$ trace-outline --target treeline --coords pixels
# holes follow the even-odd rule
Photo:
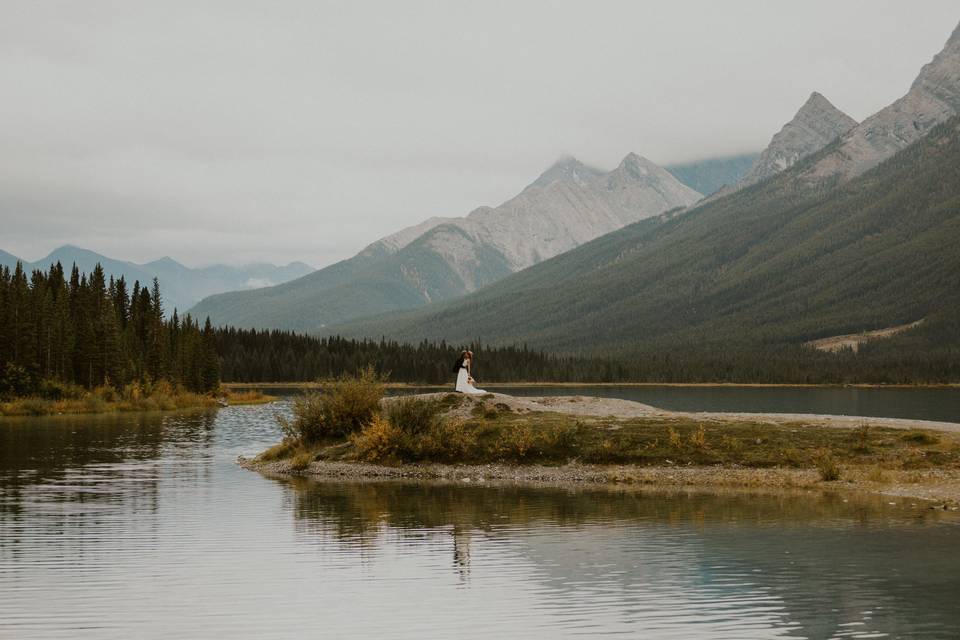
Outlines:
[[[815,384],[858,383],[914,384],[960,382],[960,352],[955,337],[960,334],[960,312],[932,314],[921,327],[898,336],[862,346],[859,352],[823,353],[795,345],[758,347],[734,344],[651,350],[626,359],[552,355],[522,346],[457,345],[424,341],[415,345],[396,342],[308,336],[285,331],[211,327],[209,320],[202,326],[190,316],[165,318],[159,283],[155,280],[149,288],[135,282],[131,290],[123,279],[106,278],[99,264],[89,276],[73,268],[68,279],[58,263],[47,272],[35,271],[28,277],[21,267],[0,269],[0,396],[47,395],[60,383],[92,388],[107,385],[116,388],[165,380],[191,391],[207,392],[217,388],[221,379],[236,382],[301,382],[352,374],[370,365],[396,382],[439,384],[453,382],[452,364],[464,346],[475,352],[474,374],[479,383],[506,382],[663,382],[800,383]]]
[[[219,360],[216,350],[213,329],[208,322],[202,327],[188,315],[181,320],[175,311],[169,319],[165,318],[159,284],[155,279],[150,288],[135,281],[131,290],[124,278],[107,280],[99,263],[90,275],[80,273],[75,264],[68,278],[59,262],[46,271],[36,270],[28,276],[19,263],[12,272],[9,267],[0,268],[0,396],[20,396],[55,391],[58,384],[78,385],[88,388],[110,386],[119,389],[133,382],[150,383],[164,380],[195,392],[206,392],[219,387]]]
[[[523,346],[489,347],[479,343],[467,345],[475,354],[474,372],[478,382],[570,382],[574,383],[629,382],[675,383],[699,382],[825,384],[865,383],[896,384],[960,382],[960,350],[944,337],[958,330],[956,318],[937,318],[912,333],[861,347],[860,352],[823,353],[801,346],[773,346],[761,349],[738,346],[665,350],[639,354],[627,360],[555,356]],[[289,332],[224,328],[214,331],[224,380],[238,382],[310,381],[356,372],[369,365],[395,382],[440,384],[453,382],[452,365],[464,345],[424,342],[412,345],[391,341],[352,340],[339,337],[312,337]],[[931,341],[943,346],[931,349]]]
[[[428,342],[412,345],[390,341],[355,340],[336,337],[315,337],[278,330],[254,330],[230,328],[215,329],[217,350],[220,355],[222,376],[225,381],[238,382],[312,381],[357,372],[371,364],[379,373],[388,375],[390,381],[436,384],[448,382],[454,377],[452,367],[463,346]],[[576,360],[554,357],[519,346],[490,348],[474,343],[471,347],[475,355],[475,373],[478,381],[492,382],[538,380],[562,380],[571,375],[581,366]]]

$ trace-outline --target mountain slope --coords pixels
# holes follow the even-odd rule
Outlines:
[[[844,136],[836,149],[813,165],[806,174],[806,179],[814,182],[830,179],[849,180],[865,172],[921,138],[935,126],[960,113],[960,25],[958,25],[943,49],[929,64],[925,65],[905,96],[864,121]]]
[[[655,164],[631,152],[614,171],[604,172],[587,166],[572,158],[563,158],[517,195],[496,208],[482,207],[461,218],[433,218],[370,245],[356,256],[279,287],[211,296],[193,309],[195,315],[208,316],[217,324],[316,331],[332,323],[386,311],[407,309],[463,295],[632,222],[696,202],[701,196]]]
[[[82,272],[90,273],[99,262],[108,276],[124,277],[131,287],[136,280],[143,284],[150,284],[155,276],[160,280],[165,298],[164,307],[169,312],[178,309],[182,312],[207,295],[233,289],[267,285],[297,278],[314,270],[307,264],[296,262],[283,266],[260,263],[238,266],[216,265],[199,268],[189,268],[167,257],[144,264],[116,260],[89,250],[69,245],[65,245],[56,249],[42,259],[32,263],[20,259],[0,250],[0,264],[13,268],[18,261],[23,262],[25,270],[39,269],[46,270],[53,263],[60,262],[68,271],[74,263]]]
[[[408,341],[426,338],[463,343],[477,338],[489,343],[526,342],[533,346],[565,352],[625,354],[647,351],[738,345],[800,344],[816,338],[900,325],[960,307],[960,180],[960,119],[954,119],[868,174],[830,192],[810,190],[802,178],[811,167],[835,151],[835,144],[771,179],[663,221],[642,221],[519,273],[463,299],[331,329],[349,335],[385,336]]]
[[[725,186],[734,185],[749,171],[759,157],[759,153],[748,153],[739,155],[708,159],[687,163],[665,166],[664,168],[682,183],[698,192],[708,196]]]

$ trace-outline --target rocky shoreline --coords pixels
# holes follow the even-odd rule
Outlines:
[[[886,482],[871,481],[865,474],[853,473],[849,479],[831,482],[821,481],[816,470],[781,468],[676,467],[644,467],[632,465],[613,465],[607,466],[571,464],[560,466],[498,464],[470,465],[425,464],[381,465],[359,462],[315,461],[305,469],[295,469],[288,460],[264,462],[240,456],[237,461],[242,468],[274,476],[301,476],[323,481],[393,480],[454,482],[464,484],[519,484],[539,486],[627,485],[646,487],[695,489],[724,489],[778,491],[782,490],[855,491],[928,501],[931,508],[960,511],[960,473],[938,470],[932,470],[896,473]]]

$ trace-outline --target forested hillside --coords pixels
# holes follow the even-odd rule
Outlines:
[[[925,350],[956,349],[960,335],[943,331],[960,307],[960,121],[955,119],[933,130],[929,136],[863,176],[841,186],[823,181],[813,188],[796,178],[812,163],[834,150],[831,146],[772,179],[674,217],[640,222],[510,277],[466,298],[404,314],[385,316],[338,328],[352,335],[385,336],[401,340],[440,339],[463,341],[475,338],[502,344],[521,342],[563,353],[613,354],[666,353],[691,349],[738,351],[799,344],[815,338],[892,326],[927,318],[925,327],[883,344],[908,344]]]

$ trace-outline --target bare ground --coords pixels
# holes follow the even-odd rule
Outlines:
[[[806,344],[818,350],[826,352],[835,352],[848,348],[856,352],[861,344],[873,340],[887,338],[919,326],[925,321],[921,319],[912,323],[870,331],[829,337],[811,341]]]

